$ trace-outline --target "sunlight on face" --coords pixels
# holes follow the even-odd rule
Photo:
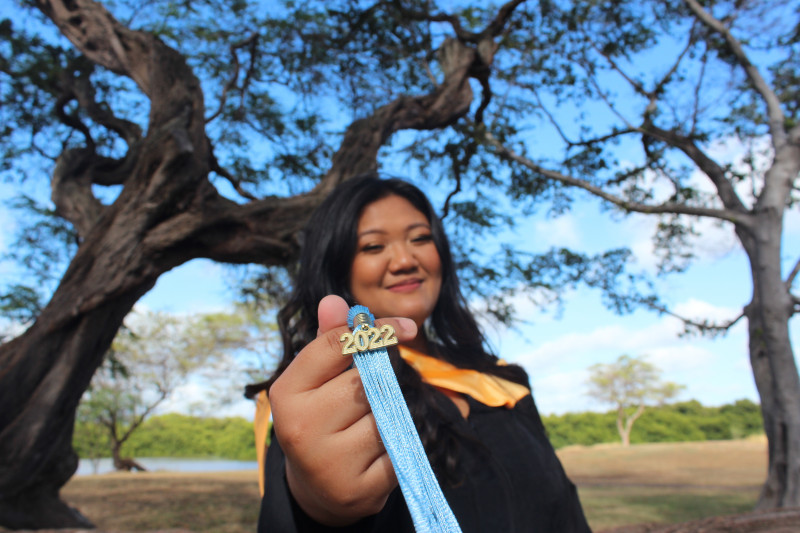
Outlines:
[[[429,222],[425,216],[403,197],[392,195],[373,202],[364,208],[358,223],[356,252],[351,269],[350,284],[351,291],[357,303],[367,306],[377,318],[396,316],[412,318],[420,328],[424,322],[432,313],[438,299],[442,283],[441,261],[434,242]]]

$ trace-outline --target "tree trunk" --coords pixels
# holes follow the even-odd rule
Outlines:
[[[118,471],[125,471],[130,472],[135,470],[142,471],[146,471],[147,469],[131,457],[122,457],[121,452],[121,447],[123,443],[119,442],[115,442],[112,447],[112,457],[114,468]]]
[[[744,310],[748,320],[750,359],[755,382],[760,398],[765,431],[768,441],[768,474],[760,495],[757,508],[800,507],[800,379],[790,340],[788,323],[793,311],[791,298],[781,277],[780,260],[782,225],[782,209],[766,209],[759,212],[759,221],[753,234],[746,234],[737,229],[751,264],[753,292],[751,301]]]
[[[146,291],[143,287],[140,291],[123,295],[78,317],[69,317],[69,309],[61,310],[48,306],[36,324],[20,337],[0,348],[0,403],[3,407],[0,417],[0,523],[10,528],[91,527],[87,519],[61,502],[58,496],[59,489],[77,470],[78,459],[71,446],[75,410],[80,399],[122,320],[138,297]],[[68,285],[61,292],[69,291]]]
[[[618,407],[617,428],[621,438],[622,446],[625,447],[630,447],[630,437],[632,430],[632,428],[636,420],[641,417],[645,409],[645,405],[640,403],[634,413],[629,416],[626,416],[625,407],[623,406]]]
[[[625,414],[624,407],[620,406],[618,409],[618,414],[616,423],[619,435],[621,439],[621,443],[623,447],[629,447],[630,443],[630,433],[631,427],[625,423]]]

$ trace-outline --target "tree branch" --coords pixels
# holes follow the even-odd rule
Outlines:
[[[92,150],[87,148],[66,150],[59,156],[51,180],[51,199],[55,205],[57,214],[72,224],[81,240],[85,239],[100,217],[105,208],[95,196],[92,190],[92,167],[95,160]]]
[[[55,23],[61,32],[65,36],[90,60],[116,73],[130,76],[146,94],[150,94],[154,88],[150,85],[152,80],[147,68],[148,62],[135,61],[135,56],[151,54],[154,40],[139,32],[133,31],[119,24],[103,6],[90,0],[34,0],[36,6]],[[97,46],[100,42],[108,46]]]
[[[799,257],[793,268],[787,277],[785,284],[787,290],[791,290],[791,286],[792,287],[797,276],[800,271],[800,259]]]
[[[491,86],[489,82],[490,68],[499,45],[493,39],[503,32],[515,8],[526,0],[511,0],[499,8],[495,16],[482,31],[476,33],[465,30],[457,16],[447,13],[431,13],[411,9],[404,6],[402,0],[394,0],[393,5],[404,17],[415,20],[435,22],[444,22],[449,23],[458,40],[463,43],[470,43],[475,45],[476,56],[470,70],[470,76],[479,81],[482,87],[482,100],[475,113],[475,122],[482,123],[484,110],[488,107],[492,97]]]
[[[692,122],[688,132],[688,136],[694,136],[696,133],[699,121],[700,113],[700,106],[703,83],[705,79],[708,59],[708,51],[706,49],[699,60],[701,67],[694,90],[694,103],[692,113]]]
[[[733,36],[729,28],[703,8],[697,0],[683,0],[698,20],[711,30],[721,35],[743,69],[755,89],[765,101],[768,113],[770,130],[773,146],[776,152],[787,142],[787,136],[784,126],[785,116],[781,108],[780,100],[761,75],[757,67],[752,63],[741,45],[740,41]]]
[[[737,224],[749,226],[753,224],[752,216],[745,212],[740,212],[728,209],[720,209],[688,206],[683,204],[669,202],[656,205],[648,205],[623,199],[585,181],[544,167],[504,146],[494,136],[487,132],[484,137],[488,144],[494,147],[498,156],[514,161],[547,178],[569,186],[580,188],[627,211],[651,214],[675,214],[717,218]]]
[[[664,130],[654,125],[642,125],[643,132],[659,139],[680,150],[696,164],[708,177],[714,185],[727,212],[738,213],[739,222],[749,226],[751,218],[744,216],[749,212],[736,192],[730,181],[726,178],[724,169],[708,156],[690,139],[673,131]]]
[[[511,0],[500,7],[495,17],[487,26],[483,31],[484,36],[491,37],[496,37],[502,33],[508,20],[511,16],[514,10],[527,0]]]
[[[651,302],[644,303],[659,313],[667,315],[682,321],[687,331],[685,333],[690,332],[689,328],[695,328],[703,333],[721,334],[726,332],[745,316],[744,311],[734,318],[719,324],[712,323],[707,320],[700,322],[687,318],[669,310],[665,307]]]
[[[461,191],[462,185],[462,174],[461,169],[467,166],[477,150],[477,143],[473,137],[467,140],[464,149],[463,157],[458,157],[454,151],[451,155],[451,166],[455,182],[455,186],[451,192],[446,197],[443,207],[441,217],[443,219],[447,217],[449,213],[450,203],[453,198]]]
[[[240,91],[242,94],[246,90],[252,76],[253,68],[255,61],[254,55],[258,34],[254,33],[250,37],[230,45],[230,51],[233,63],[233,71],[220,96],[218,109],[204,121],[209,124],[222,113],[226,102],[228,92],[235,88],[238,81],[240,66],[237,50],[249,45],[251,49],[251,59],[249,67]]]
[[[469,83],[470,73],[476,54],[474,50],[455,39],[446,39],[438,51],[438,60],[445,75],[443,81],[429,94],[416,97],[402,96],[376,110],[371,116],[354,121],[347,129],[339,149],[332,158],[332,165],[325,178],[314,190],[325,193],[342,180],[354,175],[372,170],[376,167],[377,153],[393,133],[403,129],[430,130],[449,126],[467,114],[474,97]]]
[[[84,58],[80,58],[74,63],[85,63],[81,65],[73,65],[61,73],[60,81],[65,92],[76,99],[81,107],[86,110],[89,117],[97,123],[115,132],[130,146],[141,140],[142,136],[142,131],[138,124],[115,116],[110,110],[110,106],[103,106],[97,102],[95,89],[90,80],[90,76],[95,67]],[[73,69],[78,69],[81,74],[77,77],[73,76]]]
[[[452,14],[440,12],[435,14],[411,9],[403,5],[402,0],[394,0],[393,4],[398,11],[405,17],[415,20],[423,20],[433,22],[444,22],[449,24],[458,39],[463,42],[467,42],[477,44],[487,38],[491,39],[501,34],[508,20],[516,7],[527,0],[511,0],[499,8],[495,16],[481,32],[470,32],[463,27],[459,18]]]
[[[648,99],[649,102],[645,112],[646,115],[652,114],[655,110],[655,104],[658,96],[676,72],[683,59],[689,51],[694,43],[694,39],[691,35],[684,48],[677,56],[673,64],[666,72],[659,82],[658,80],[653,89],[648,91],[640,82],[635,80],[626,73],[613,58],[610,54],[604,52],[595,44],[592,45],[599,54],[606,60],[613,70],[617,72],[636,92]]]
[[[210,169],[226,179],[234,188],[239,195],[249,200],[253,201],[257,200],[257,198],[242,188],[240,180],[231,174],[221,166],[213,151],[213,147],[210,141],[208,141],[208,148]]]
[[[128,439],[138,427],[140,427],[145,420],[153,411],[160,404],[168,397],[168,391],[159,388],[159,392],[158,399],[150,405],[147,406],[141,414],[135,416],[130,426],[118,440],[121,444],[127,441]]]

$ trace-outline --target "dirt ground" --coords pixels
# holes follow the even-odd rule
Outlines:
[[[644,525],[627,526],[600,531],[594,533],[796,533],[800,532],[800,508],[792,509],[776,510],[721,517],[714,517],[680,524],[662,525]]]
[[[666,484],[679,489],[693,487],[750,487],[754,480],[762,480],[767,464],[765,439],[760,437],[739,441],[685,443],[678,446],[663,444],[641,445],[632,450],[610,445],[597,445],[590,454],[580,447],[569,447],[559,451],[559,455],[569,475],[578,486],[584,486],[612,484],[645,487],[657,478],[659,484]],[[673,524],[639,524],[598,530],[594,533],[800,533],[800,508],[796,508],[713,517]]]
[[[649,525],[643,524],[603,530],[594,533],[800,533],[800,508],[737,515],[722,517],[715,517],[678,524],[664,525]],[[18,532],[21,533],[124,533],[119,531],[107,530],[98,530],[60,529],[58,530],[39,530],[35,532]],[[155,530],[147,533],[191,533],[191,530],[170,529],[168,530]]]
[[[639,445],[626,449],[617,445],[575,446],[557,451],[568,474],[581,491],[586,490],[591,497],[585,502],[594,505],[595,521],[593,526],[595,533],[800,533],[800,508],[754,512],[746,512],[755,501],[766,469],[766,440],[761,438],[738,441]],[[39,533],[190,533],[194,531],[229,533],[255,532],[258,510],[255,472],[176,475],[156,472],[145,475],[111,474],[73,479],[64,490],[67,500],[102,527],[92,530],[39,530]],[[618,495],[618,488],[671,510],[673,503],[667,497],[676,492],[685,496],[676,505],[685,513],[679,521],[659,513],[614,515],[615,509],[630,510],[629,500]],[[709,507],[721,494],[744,494],[745,506],[721,508],[716,512]],[[191,508],[191,521],[180,513]],[[168,528],[156,529],[157,524],[164,524]],[[712,494],[711,498],[703,499],[707,492]],[[706,517],[691,520],[692,515]],[[598,519],[598,512],[606,514]]]

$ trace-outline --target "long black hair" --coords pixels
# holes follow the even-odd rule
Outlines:
[[[257,391],[268,388],[287,367],[302,348],[316,337],[318,327],[317,310],[320,299],[329,294],[339,295],[351,306],[356,304],[350,289],[350,271],[357,249],[357,229],[360,216],[366,206],[388,196],[397,195],[407,200],[427,218],[441,263],[442,285],[437,304],[425,326],[428,339],[435,348],[435,355],[459,367],[474,369],[527,385],[529,377],[518,365],[498,365],[496,356],[487,349],[484,337],[461,292],[448,240],[441,221],[424,193],[412,184],[396,178],[383,179],[373,172],[347,180],[337,186],[313,213],[303,234],[299,264],[291,297],[277,316],[283,344],[283,356],[273,376],[262,384],[249,386],[245,395],[252,397]],[[451,471],[452,454],[448,452],[437,453],[431,443],[442,440],[457,441],[448,432],[446,420],[435,404],[432,387],[423,384],[418,374],[394,354],[393,361],[410,410],[433,463]]]

